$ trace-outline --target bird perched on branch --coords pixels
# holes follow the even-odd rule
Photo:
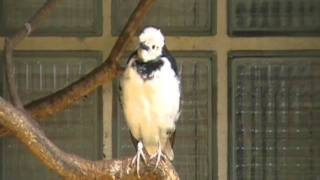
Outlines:
[[[174,154],[172,149],[177,121],[179,116],[180,102],[180,79],[175,60],[170,54],[165,45],[164,37],[159,29],[152,27],[146,27],[139,36],[139,46],[135,52],[130,56],[120,84],[121,92],[121,99],[126,121],[131,133],[132,138],[136,145],[137,152],[133,160],[137,165],[137,172],[139,176],[139,163],[141,158],[147,162],[143,149],[144,147],[151,160],[156,158],[156,162],[155,169],[162,158],[173,160]]]

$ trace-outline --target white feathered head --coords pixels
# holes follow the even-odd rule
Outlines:
[[[146,27],[139,36],[139,41],[138,56],[145,62],[156,59],[157,58],[161,55],[163,46],[164,46],[164,37],[160,30],[161,29],[159,29],[152,27]]]

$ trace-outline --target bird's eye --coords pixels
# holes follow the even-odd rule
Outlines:
[[[155,49],[155,45],[152,45],[152,49]]]

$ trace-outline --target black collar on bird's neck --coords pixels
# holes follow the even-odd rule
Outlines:
[[[163,66],[164,62],[161,58],[162,57],[159,57],[153,60],[150,60],[146,62],[142,61],[141,59],[137,59],[137,60],[133,62],[132,67],[134,67],[143,80],[149,80],[153,78],[153,72],[160,69]]]

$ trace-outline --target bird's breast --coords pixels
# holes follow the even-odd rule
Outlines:
[[[156,129],[154,132],[150,130],[151,133],[157,133],[159,128],[161,129],[174,128],[174,125],[179,108],[180,94],[179,81],[176,77],[174,72],[168,64],[164,63],[162,67],[152,72],[152,78],[147,80],[143,79],[136,68],[130,67],[126,69],[122,83],[123,98],[124,110],[127,122],[128,125],[134,137],[138,139],[142,137],[143,133],[142,129],[151,128]]]

